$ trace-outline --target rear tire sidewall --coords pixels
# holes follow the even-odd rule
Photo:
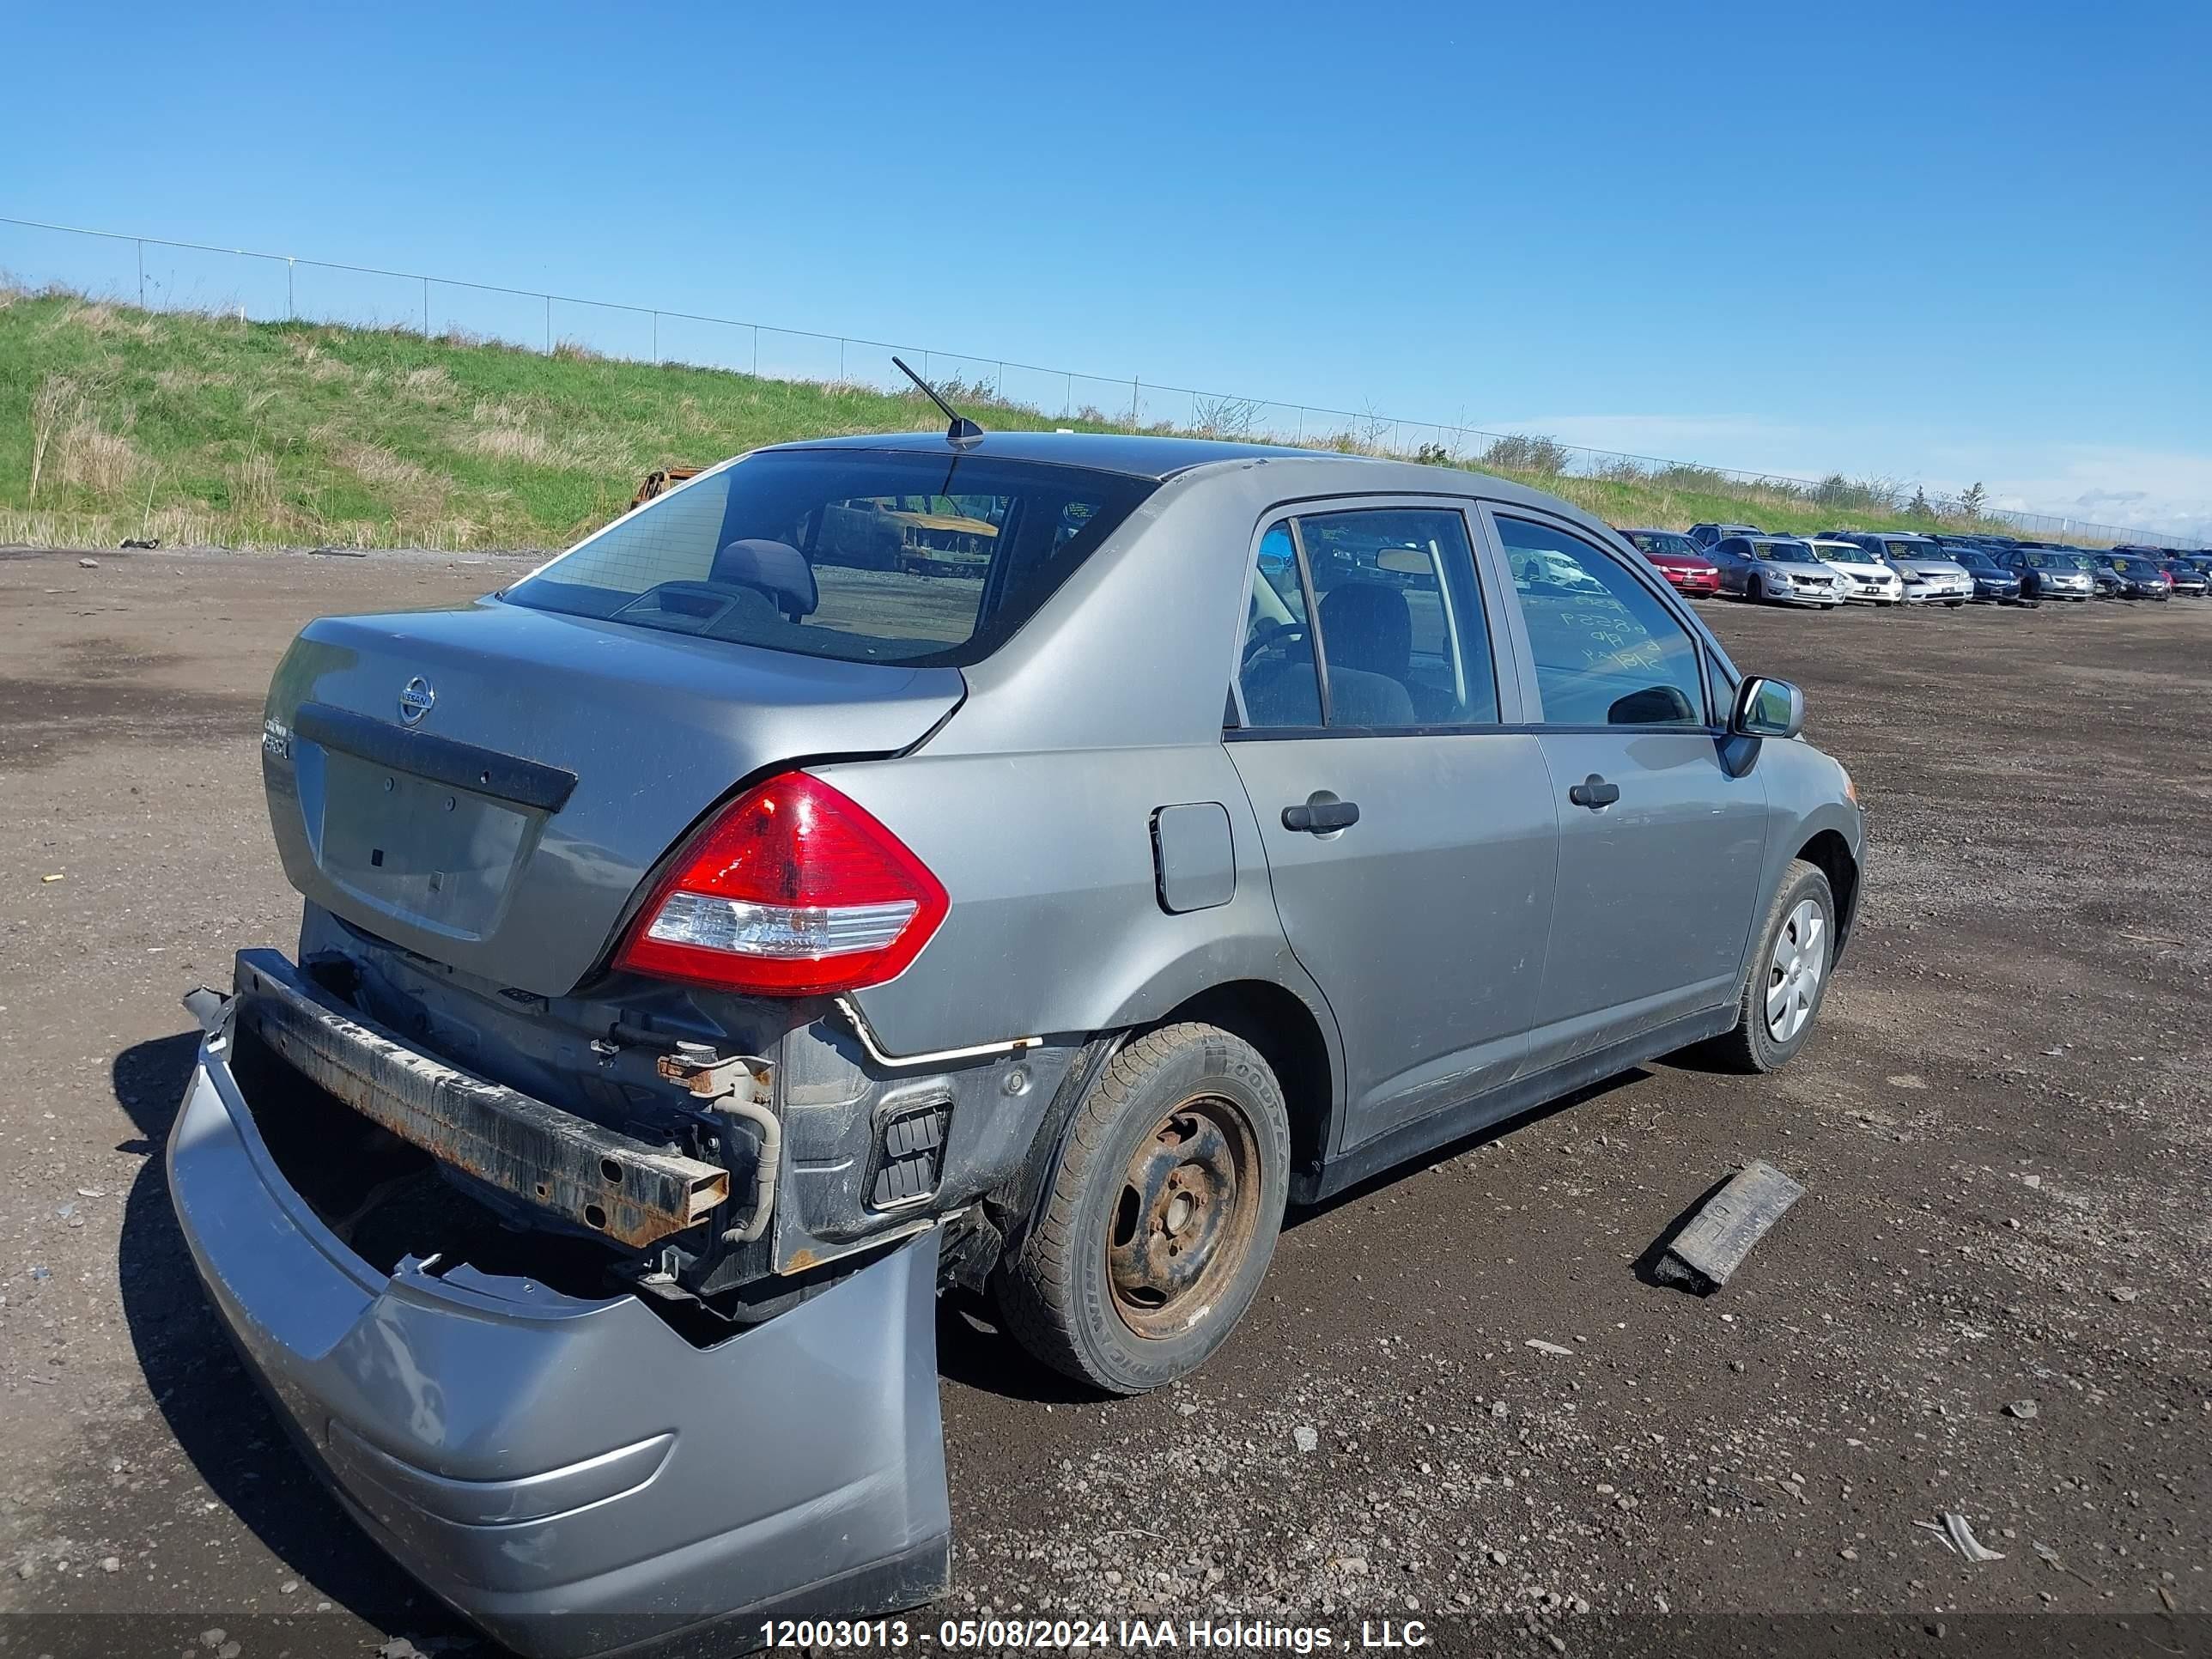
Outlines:
[[[1183,1026],[1153,1034],[1165,1044],[1142,1038],[1117,1055],[1117,1065],[1152,1049],[1130,1086],[1111,1103],[1097,1084],[1083,1106],[1049,1189],[1070,1226],[1052,1266],[1063,1291],[1043,1312],[1071,1354],[1039,1353],[1047,1362],[1112,1393],[1130,1395],[1146,1392],[1194,1372],[1224,1343],[1254,1297],[1270,1263],[1286,1204],[1291,1158],[1288,1115],[1279,1085],[1259,1053],[1240,1039],[1212,1027]],[[1248,1123],[1257,1154],[1260,1189],[1252,1231],[1240,1261],[1188,1327],[1169,1337],[1141,1337],[1125,1322],[1116,1305],[1108,1266],[1108,1247],[1128,1164],[1160,1121],[1179,1105],[1207,1094],[1231,1103]],[[1086,1147],[1081,1131],[1087,1115],[1100,1128]],[[1043,1241],[1034,1234],[1023,1249],[1036,1249]]]

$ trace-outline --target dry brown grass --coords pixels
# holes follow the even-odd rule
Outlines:
[[[463,441],[473,451],[491,459],[534,465],[549,466],[561,464],[562,457],[557,445],[535,428],[501,425],[475,428],[466,434]]]
[[[371,486],[412,492],[442,486],[426,469],[380,446],[350,440],[335,446],[337,463]]]
[[[416,368],[408,371],[398,383],[400,389],[408,395],[432,404],[445,402],[454,389],[451,377],[442,366],[431,365]]]
[[[142,475],[148,463],[126,435],[104,430],[94,419],[88,417],[77,419],[64,431],[56,449],[55,471],[61,482],[104,495],[129,488]]]
[[[52,326],[56,329],[76,329],[98,336],[125,334],[143,341],[153,341],[160,331],[154,318],[144,313],[125,314],[123,310],[105,301],[91,301],[68,306],[56,316]]]
[[[283,499],[278,475],[273,459],[257,451],[227,468],[233,511],[257,520],[271,522],[286,516],[286,504]]]

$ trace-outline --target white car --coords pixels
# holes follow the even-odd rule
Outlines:
[[[1604,592],[1603,586],[1589,575],[1576,561],[1559,552],[1540,549],[1515,549],[1511,555],[1512,570],[1523,587],[1542,586]]]
[[[1954,607],[1962,606],[1973,599],[1975,589],[1972,574],[1946,555],[1940,544],[1912,532],[1831,532],[1820,533],[1816,540],[1846,543],[1856,546],[1866,556],[1881,558],[1903,580],[1903,600],[1909,605],[1941,604]]]
[[[1897,570],[1855,543],[1813,538],[1808,540],[1815,555],[1844,579],[1846,599],[1851,601],[1885,606],[1900,604],[1905,597],[1905,583]]]

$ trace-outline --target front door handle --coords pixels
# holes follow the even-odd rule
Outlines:
[[[1360,812],[1357,803],[1340,799],[1330,791],[1316,791],[1304,804],[1285,806],[1281,811],[1281,822],[1286,830],[1319,835],[1344,830],[1358,822]]]
[[[1571,804],[1597,811],[1617,802],[1620,794],[1619,787],[1610,783],[1596,774],[1591,774],[1583,782],[1571,786],[1567,794]]]

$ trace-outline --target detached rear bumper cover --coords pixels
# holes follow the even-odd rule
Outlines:
[[[166,1154],[173,1201],[200,1275],[239,1349],[320,1474],[374,1539],[441,1598],[514,1649],[568,1659],[733,1617],[726,1647],[751,1646],[745,1624],[770,1616],[885,1612],[931,1599],[949,1582],[949,1529],[933,1340],[937,1236],[933,1231],[798,1308],[708,1350],[691,1346],[632,1296],[588,1302],[463,1266],[437,1275],[409,1259],[387,1278],[349,1249],[286,1182],[260,1138],[230,1066],[228,1028],[208,1035]]]

